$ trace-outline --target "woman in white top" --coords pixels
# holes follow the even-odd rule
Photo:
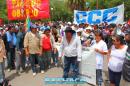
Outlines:
[[[125,46],[124,43],[124,37],[120,35],[117,35],[113,37],[113,46],[111,47],[109,55],[110,55],[108,66],[109,73],[110,85],[111,86],[119,86],[120,81],[121,77],[122,68],[125,57],[126,52],[127,48],[126,44]]]
[[[103,65],[103,61],[104,55],[105,55],[109,52],[108,51],[106,43],[101,39],[103,39],[102,32],[99,30],[95,31],[94,35],[95,33],[95,37],[96,43],[91,47],[95,48],[96,54],[96,79],[98,86],[101,86],[101,82],[103,81],[102,74]]]

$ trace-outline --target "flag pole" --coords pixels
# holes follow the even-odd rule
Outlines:
[[[96,0],[96,9],[98,9],[98,0]]]

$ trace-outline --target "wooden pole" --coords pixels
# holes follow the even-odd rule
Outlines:
[[[98,0],[96,0],[96,9],[98,9]]]

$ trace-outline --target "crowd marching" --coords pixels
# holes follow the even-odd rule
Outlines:
[[[63,68],[63,78],[68,78],[70,69],[72,68],[73,72],[73,74],[72,78],[74,79],[78,77],[79,71],[79,67],[78,65],[81,60],[82,62],[82,47],[91,47],[95,49],[96,55],[96,76],[97,84],[100,86],[103,81],[102,73],[103,69],[103,58],[109,58],[108,59],[108,69],[110,84],[112,86],[120,86],[120,80],[124,81],[126,85],[124,86],[129,86],[130,82],[130,25],[126,23],[122,24],[111,24],[103,23],[98,25],[80,24],[74,24],[70,22],[65,22],[57,21],[59,22],[47,23],[43,23],[39,22],[34,24],[31,23],[30,28],[28,31],[23,23],[11,24],[4,25],[0,27],[0,83],[4,82],[5,78],[5,75],[4,70],[6,69],[9,71],[16,70],[17,75],[21,73],[19,72],[24,72],[28,66],[31,66],[33,76],[35,76],[39,71],[38,72],[38,67],[40,68],[40,72],[43,73],[45,72],[52,67],[55,66],[57,67],[61,62],[61,58],[64,57]],[[104,55],[107,55],[107,57],[104,57]]]

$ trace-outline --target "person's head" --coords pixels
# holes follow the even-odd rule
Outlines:
[[[91,26],[87,26],[89,27],[85,28],[86,33],[91,33],[92,29],[92,27]]]
[[[52,35],[57,36],[58,34],[57,29],[55,28],[51,28]]]
[[[80,28],[77,30],[76,31],[78,36],[81,36],[82,32],[82,29]]]
[[[119,46],[124,44],[124,36],[120,35],[116,35],[112,37],[112,40],[115,47],[117,48],[121,47]]]
[[[83,24],[84,25],[82,22],[80,25],[79,23],[79,28],[83,28]]]
[[[36,33],[37,32],[37,28],[36,25],[31,25],[30,28],[31,32]]]
[[[116,24],[113,23],[109,25],[111,31],[112,31],[116,28]]]
[[[9,32],[12,33],[13,33],[13,26],[9,26],[8,29]]]
[[[98,29],[98,25],[95,25],[93,26],[95,31],[96,30]]]
[[[97,42],[98,42],[103,39],[103,35],[101,31],[102,30],[97,29],[99,30],[97,30],[94,32],[95,36],[96,43]]]
[[[67,38],[71,38],[75,32],[74,29],[73,31],[71,27],[67,27],[65,31],[66,37]]]
[[[130,43],[130,29],[129,29],[125,31],[125,40],[129,45]]]
[[[60,26],[59,24],[58,29],[61,29],[61,25]]]
[[[45,33],[48,37],[49,36],[51,31],[49,30],[51,29],[46,27],[44,30],[44,35]]]

